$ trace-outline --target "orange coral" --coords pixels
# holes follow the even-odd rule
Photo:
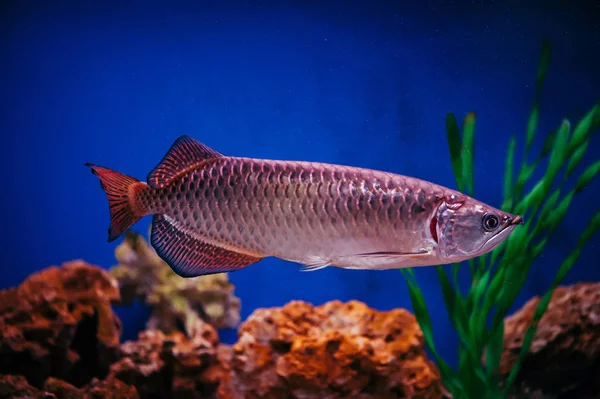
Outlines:
[[[112,310],[110,303],[119,300],[119,289],[117,283],[104,270],[81,261],[64,263],[61,267],[51,267],[30,276],[18,287],[0,291],[0,351],[3,355],[0,359],[0,373],[11,373],[24,375],[35,387],[41,387],[47,377],[53,376],[65,379],[78,386],[87,383],[93,377],[104,377],[111,363],[117,359],[121,327],[121,323]]]
[[[116,379],[109,379],[101,381],[95,378],[91,382],[90,384],[80,389],[64,381],[50,377],[46,381],[42,389],[38,389],[30,385],[26,379],[22,376],[6,375],[0,375],[0,397],[22,398],[35,399],[55,399],[59,398],[84,399],[110,399],[114,398],[125,399],[138,399],[139,397],[135,387],[127,385],[121,381]]]
[[[210,325],[201,321],[202,327],[194,337],[188,338],[181,332],[166,334],[158,330],[148,330],[141,333],[137,341],[126,342],[121,345],[122,359],[111,366],[109,380],[118,379],[136,387],[141,397],[174,397],[201,398],[212,397],[220,381],[222,374],[222,368],[218,361],[217,354],[219,342],[216,330]]]
[[[423,335],[414,317],[407,310],[399,309],[386,312],[378,312],[357,301],[345,303],[334,301],[316,307],[303,301],[294,301],[281,308],[256,310],[240,328],[238,341],[233,347],[228,373],[219,388],[218,395],[222,398],[330,398],[367,397],[442,398],[440,375],[433,363],[428,360],[425,353]]]
[[[187,336],[181,332],[165,333],[158,330],[146,330],[136,340],[119,345],[120,323],[110,305],[119,300],[119,287],[107,272],[97,267],[78,261],[50,268],[31,276],[19,287],[0,292],[0,374],[0,394],[34,397],[113,397],[136,398],[182,396],[193,398],[329,398],[441,398],[441,383],[437,369],[426,357],[423,345],[423,336],[413,316],[406,310],[376,311],[357,301],[345,303],[333,301],[317,307],[298,300],[280,308],[256,310],[240,328],[238,341],[234,346],[220,345],[216,329],[200,319],[194,323],[194,334]]]

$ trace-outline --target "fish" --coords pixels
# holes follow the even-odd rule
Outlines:
[[[149,243],[178,276],[186,278],[204,275],[237,271],[271,256],[300,265],[302,271],[315,271],[329,266],[347,269],[380,270],[439,265],[459,262],[488,253],[502,243],[517,226],[524,223],[521,216],[502,211],[458,191],[418,178],[365,168],[306,161],[260,159],[224,155],[187,134],[177,138],[159,163],[148,175],[145,182],[108,168],[90,163],[85,164],[97,176],[108,199],[110,218],[108,242],[114,241],[144,217],[152,215]]]

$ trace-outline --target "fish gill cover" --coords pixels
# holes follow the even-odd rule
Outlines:
[[[427,345],[439,366],[444,384],[454,398],[506,398],[519,376],[520,367],[535,336],[538,325],[548,306],[554,291],[574,265],[584,247],[600,227],[600,206],[594,213],[580,235],[576,246],[562,262],[549,288],[537,305],[532,319],[524,335],[520,352],[509,371],[500,369],[504,347],[505,331],[505,319],[526,281],[533,263],[543,251],[551,235],[560,225],[568,211],[575,195],[581,193],[600,171],[600,158],[585,169],[579,167],[588,147],[589,141],[600,125],[600,101],[573,125],[568,119],[563,119],[559,125],[545,137],[544,143],[538,154],[533,153],[532,144],[538,129],[541,90],[550,64],[551,42],[545,39],[542,46],[535,87],[535,99],[526,127],[524,155],[520,161],[515,159],[517,135],[511,137],[506,157],[502,210],[525,215],[525,228],[518,229],[503,243],[492,252],[467,262],[472,278],[466,293],[461,292],[457,277],[460,264],[452,265],[452,277],[439,265],[437,270],[444,301],[453,326],[460,338],[458,367],[453,368],[438,353],[433,335],[431,318],[422,292],[411,269],[401,270],[408,284],[415,313],[424,334]],[[461,131],[453,114],[448,114],[446,120],[447,140],[457,185],[460,190],[470,195],[474,194],[474,144],[476,115],[472,112],[465,117]],[[532,179],[535,170],[546,165],[539,180]]]

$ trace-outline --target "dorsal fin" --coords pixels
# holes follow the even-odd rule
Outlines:
[[[160,162],[149,174],[147,178],[147,183],[154,188],[162,188],[172,179],[189,168],[205,162],[208,160],[223,157],[223,155],[187,135],[182,135],[172,145],[167,153]]]

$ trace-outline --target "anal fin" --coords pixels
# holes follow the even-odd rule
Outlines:
[[[182,277],[191,277],[236,271],[264,259],[257,257],[233,251],[208,243],[181,229],[169,218],[163,215],[154,215],[152,224],[151,243],[157,253],[172,269],[175,273]]]

